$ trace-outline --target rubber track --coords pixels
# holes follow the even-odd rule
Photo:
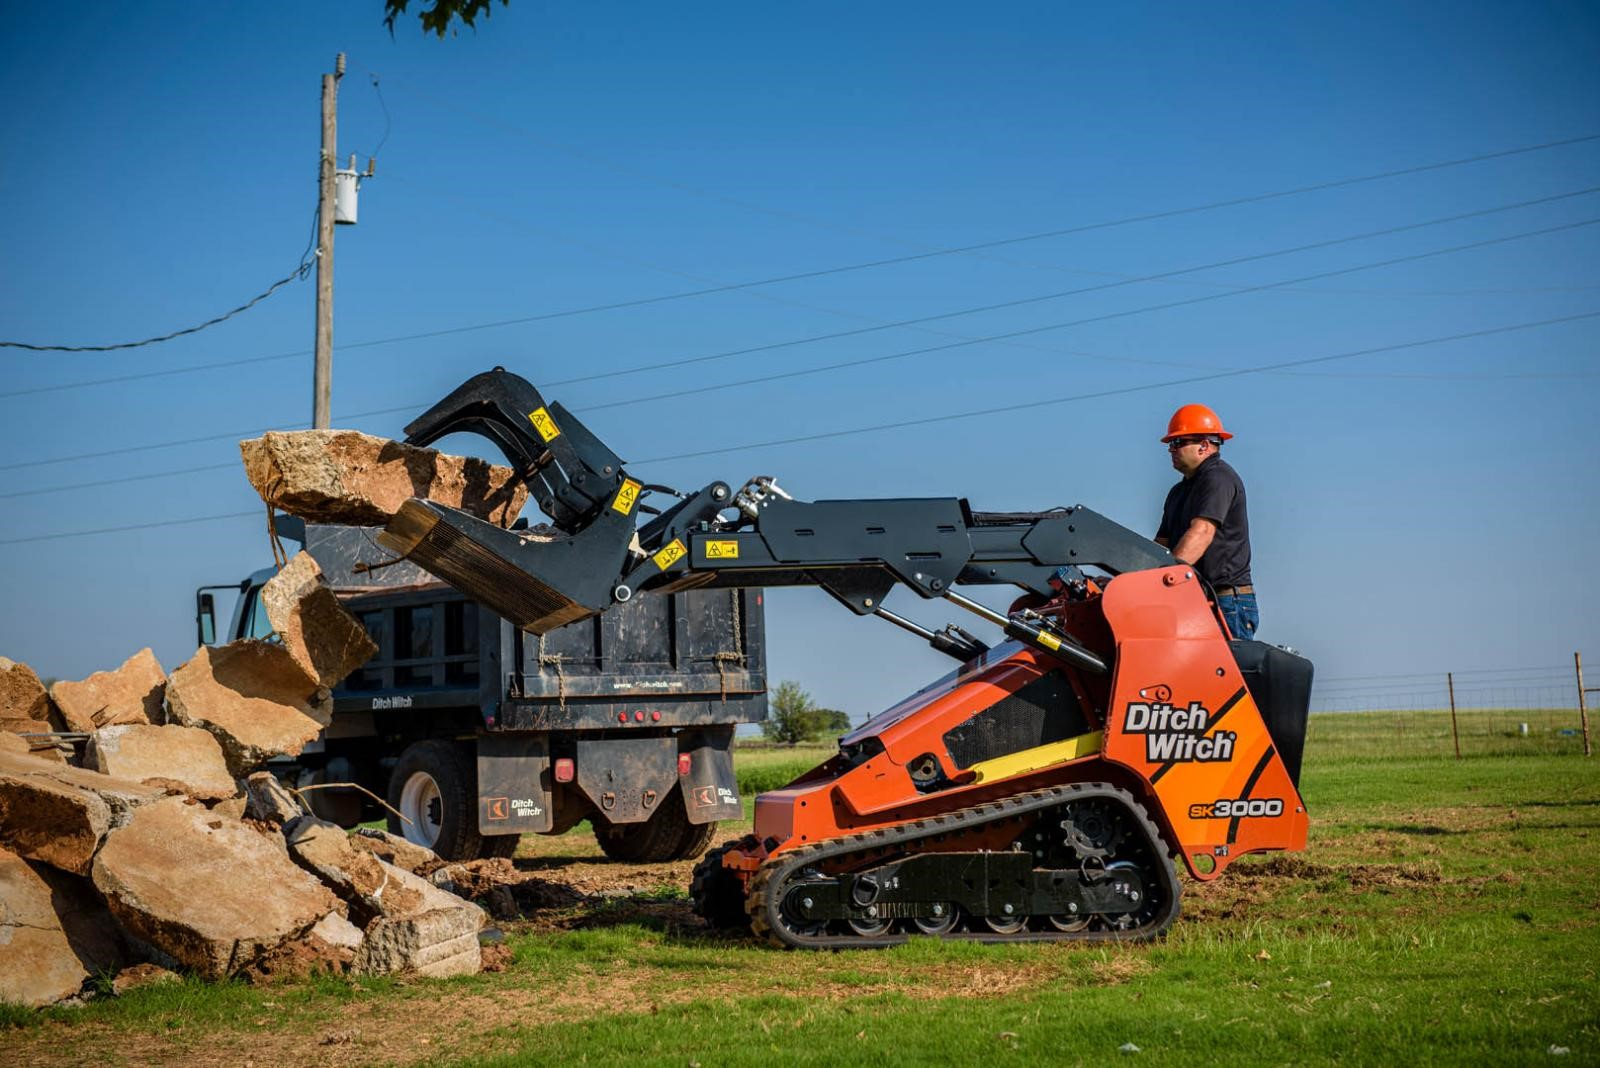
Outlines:
[[[1179,914],[1181,888],[1171,859],[1144,807],[1129,792],[1107,784],[1081,783],[1028,793],[908,823],[824,840],[781,853],[764,864],[752,878],[747,906],[755,933],[777,944],[793,948],[825,949],[886,947],[904,943],[914,936],[989,943],[1051,941],[1099,943],[1151,941],[1163,934]],[[1167,903],[1160,914],[1140,928],[1130,930],[1028,931],[1006,934],[989,931],[955,931],[936,936],[898,932],[875,937],[847,934],[800,935],[788,928],[778,913],[790,878],[810,865],[859,852],[889,851],[919,839],[980,829],[986,824],[1010,820],[1074,801],[1108,796],[1123,805],[1145,834],[1147,851],[1157,859],[1158,872],[1143,873],[1161,879]]]

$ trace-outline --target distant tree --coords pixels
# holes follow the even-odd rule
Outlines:
[[[430,4],[419,11],[419,16],[424,32],[431,32],[442,38],[452,31],[452,22],[458,19],[469,28],[474,28],[477,17],[481,14],[487,18],[491,13],[492,0],[431,0]],[[385,0],[385,26],[393,33],[396,20],[407,12],[411,0]],[[509,0],[500,0],[502,6],[509,6]]]
[[[832,709],[814,709],[819,737],[848,733],[852,729],[852,724],[849,715],[843,711]]]
[[[762,722],[763,735],[770,741],[780,744],[792,745],[846,732],[851,726],[848,714],[841,711],[817,707],[808,693],[795,682],[786,680],[779,683],[770,698],[768,718]]]

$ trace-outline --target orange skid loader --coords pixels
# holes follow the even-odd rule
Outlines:
[[[1204,582],[1164,548],[1082,506],[1039,513],[982,513],[958,498],[796,501],[763,476],[735,491],[720,481],[688,494],[644,485],[574,417],[513,374],[498,369],[473,378],[407,429],[419,445],[458,429],[483,433],[499,443],[530,484],[557,534],[534,540],[425,500],[407,501],[379,540],[537,635],[642,593],[717,587],[817,585],[856,614],[878,616],[959,660],[961,666],[840,739],[838,754],[787,786],[757,798],[753,834],[710,851],[695,870],[694,909],[713,926],[743,928],[793,948],[888,946],[918,934],[985,941],[1150,939],[1164,933],[1179,913],[1178,856],[1194,879],[1210,880],[1245,852],[1305,848],[1308,817],[1297,789],[1312,676],[1311,663],[1274,646],[1231,639]],[[883,607],[884,597],[902,587],[925,599],[946,599],[1000,628],[1006,639],[991,647],[959,627],[930,630]],[[1008,612],[994,611],[955,588],[1007,585],[1024,592]]]

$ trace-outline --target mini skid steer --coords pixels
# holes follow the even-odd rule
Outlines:
[[[790,784],[756,799],[753,834],[710,851],[694,871],[695,910],[714,926],[746,929],[792,948],[889,946],[916,935],[975,940],[1148,940],[1162,935],[1179,913],[1178,857],[1194,880],[1211,880],[1243,853],[1305,847],[1308,817],[1297,789],[1312,676],[1310,662],[1272,645],[1231,639],[1203,580],[1159,545],[1081,505],[1037,513],[977,512],[959,498],[800,501],[766,477],[682,493],[642,483],[577,419],[522,378],[499,368],[472,378],[407,428],[410,442],[423,445],[456,430],[483,433],[503,449],[556,530],[536,538],[418,498],[404,503],[379,541],[536,635],[644,593],[711,587],[818,586],[857,615],[875,615],[952,656],[960,666],[840,739],[838,754]],[[883,606],[895,587],[955,604],[1002,630],[1006,639],[991,647],[958,626],[928,629]],[[1022,590],[1009,612],[995,611],[958,591],[985,584]]]

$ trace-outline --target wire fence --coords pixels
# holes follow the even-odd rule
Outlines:
[[[1527,754],[1586,753],[1592,744],[1584,720],[1600,691],[1583,678],[1581,658],[1575,655],[1573,663],[1564,666],[1506,669],[1472,669],[1431,674],[1363,676],[1318,680],[1314,686],[1307,748],[1323,757],[1460,757]]]

